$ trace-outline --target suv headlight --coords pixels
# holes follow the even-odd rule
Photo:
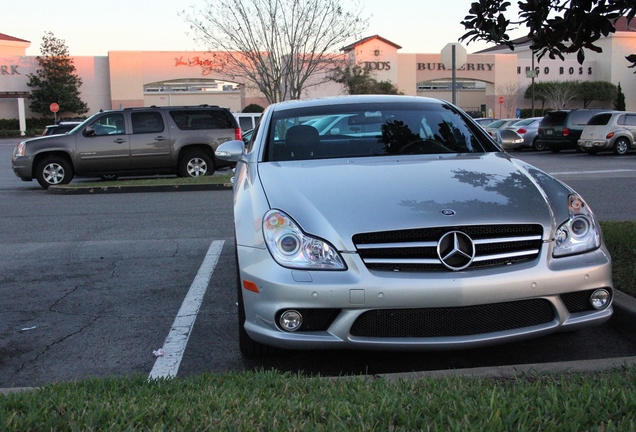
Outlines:
[[[555,246],[553,256],[558,257],[576,254],[586,252],[600,247],[600,231],[593,214],[581,197],[576,194],[571,194],[568,198],[569,219],[562,224],[557,230],[555,238]]]
[[[263,221],[263,230],[266,243],[271,255],[278,264],[287,268],[322,270],[345,270],[346,266],[340,255],[334,247],[325,241],[305,234],[289,216],[278,210],[270,210],[265,215]]]
[[[25,155],[26,143],[23,141],[18,143],[14,151],[14,158],[18,156],[23,156]]]

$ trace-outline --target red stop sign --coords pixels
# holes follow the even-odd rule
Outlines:
[[[50,111],[54,113],[57,113],[59,110],[59,105],[56,103],[51,103],[50,106]]]
[[[504,97],[502,96],[500,96],[498,100],[499,103],[502,104],[503,104],[504,100]]]

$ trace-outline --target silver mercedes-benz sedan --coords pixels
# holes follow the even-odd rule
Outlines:
[[[584,200],[567,185],[503,151],[471,118],[447,102],[421,97],[397,96],[347,96],[280,103],[268,107],[247,146],[243,141],[228,141],[217,148],[216,157],[237,162],[234,184],[234,210],[238,274],[239,344],[244,355],[265,355],[274,347],[290,349],[356,348],[390,350],[436,350],[484,346],[601,324],[612,316],[611,258],[603,243],[599,223]],[[339,121],[320,131],[313,126],[326,116]]]

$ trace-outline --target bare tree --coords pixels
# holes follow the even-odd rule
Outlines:
[[[535,92],[536,97],[545,101],[546,104],[553,109],[562,109],[566,108],[568,103],[577,98],[580,92],[578,92],[580,83],[579,81],[549,81],[547,82],[543,82],[541,87],[537,86]]]
[[[520,94],[520,89],[519,85],[517,81],[510,81],[497,86],[495,90],[497,94],[504,97],[504,101],[503,106],[506,112],[506,117],[511,118],[514,116],[516,108],[519,106]]]
[[[336,66],[341,66],[344,59],[337,49],[354,38],[359,38],[361,33],[368,25],[368,18],[363,18],[360,4],[356,2],[352,11],[346,11],[339,0],[206,0],[206,4],[202,10],[191,9],[190,13],[183,13],[193,32],[196,40],[201,41],[212,54],[216,70],[229,78],[245,80],[263,93],[270,103],[299,98],[305,88],[328,81],[329,72]]]

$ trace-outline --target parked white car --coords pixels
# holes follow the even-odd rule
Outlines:
[[[628,154],[629,150],[636,149],[636,112],[606,112],[597,114],[590,119],[584,129],[578,142],[578,144],[582,149],[590,154],[595,154],[600,151],[612,151],[617,155],[623,155]]]

